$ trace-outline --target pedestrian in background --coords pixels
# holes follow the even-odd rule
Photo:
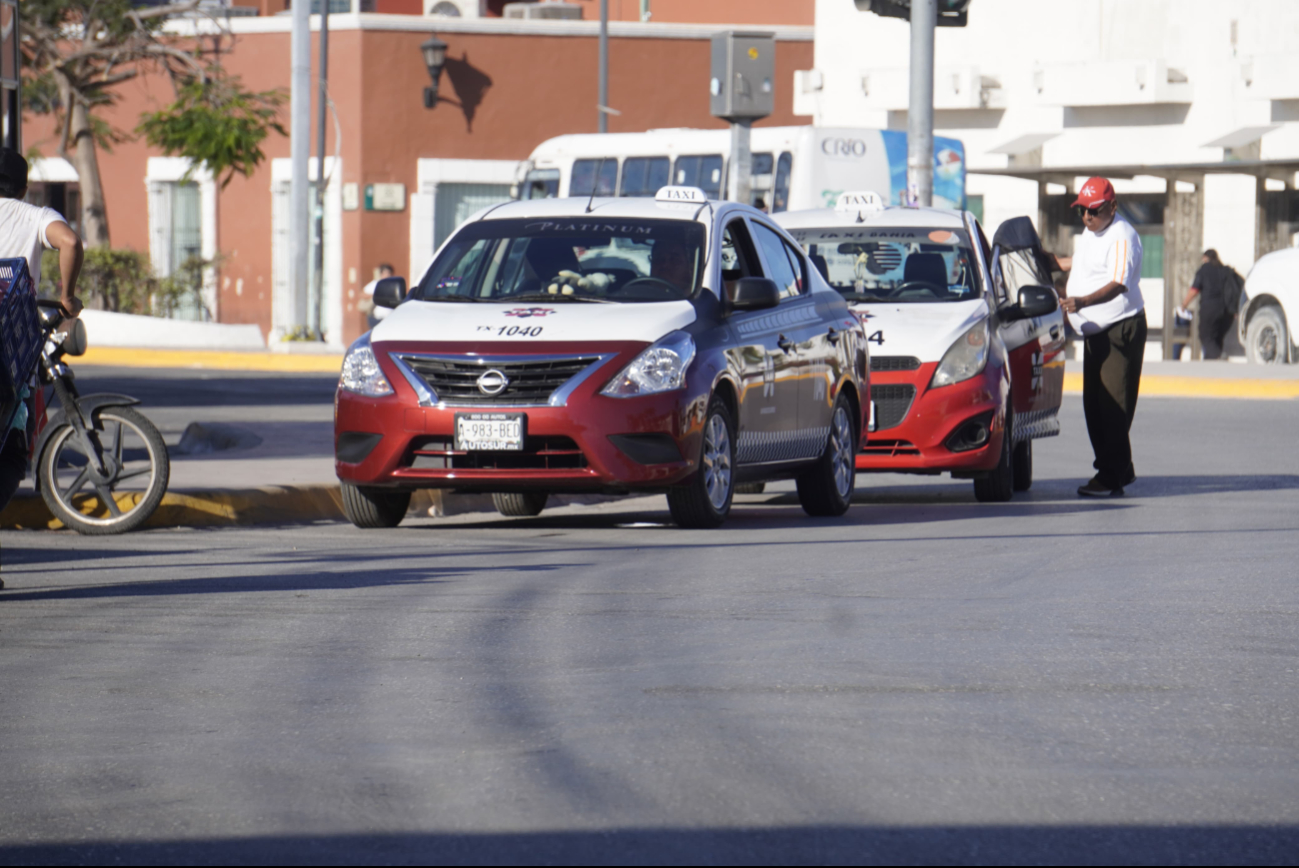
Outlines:
[[[361,309],[367,315],[368,327],[372,329],[391,312],[388,308],[376,307],[373,300],[375,289],[379,280],[389,277],[395,276],[395,269],[390,263],[382,263],[375,269],[375,278],[363,287],[363,293],[365,297],[362,301]]]
[[[1117,212],[1117,200],[1111,183],[1106,178],[1092,177],[1084,185],[1072,206],[1081,218],[1086,230],[1076,240],[1073,257],[1057,257],[1060,270],[1069,272],[1065,298],[1060,302],[1074,329],[1084,337],[1084,409],[1088,431],[1095,455],[1095,477],[1078,489],[1078,495],[1095,497],[1119,495],[1136,479],[1129,436],[1136,407],[1147,333],[1144,303],[1139,284],[1143,248],[1134,227]]]
[[[1202,256],[1202,264],[1198,270],[1177,314],[1183,319],[1193,319],[1187,309],[1198,294],[1200,300],[1199,311],[1193,316],[1197,321],[1203,359],[1215,360],[1223,358],[1223,344],[1233,325],[1239,306],[1239,299],[1243,286],[1243,280],[1233,268],[1222,263],[1216,249],[1207,249]]]

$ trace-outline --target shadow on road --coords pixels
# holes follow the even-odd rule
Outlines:
[[[906,827],[824,826],[738,829],[677,828],[481,834],[410,833],[277,836],[132,843],[89,843],[0,847],[0,863],[39,865],[128,864],[153,865],[266,864],[452,864],[475,865],[522,864],[985,864],[1281,865],[1292,864],[1299,849],[1299,828],[1292,826],[962,826]]]

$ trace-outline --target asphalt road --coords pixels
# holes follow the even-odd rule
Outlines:
[[[725,529],[694,533],[669,527],[662,497],[566,509],[524,521],[479,517],[411,522],[393,531],[363,532],[341,524],[249,530],[157,530],[109,540],[30,531],[0,533],[6,589],[0,601],[0,863],[376,862],[1275,863],[1299,862],[1299,462],[1293,450],[1299,403],[1147,399],[1137,412],[1137,481],[1126,498],[1081,502],[1072,491],[1091,471],[1078,398],[1066,398],[1064,437],[1039,442],[1035,487],[1010,505],[975,504],[968,483],[901,477],[863,478],[859,504],[842,520],[808,520],[785,493],[744,497]]]

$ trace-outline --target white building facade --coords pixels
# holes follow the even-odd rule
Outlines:
[[[1181,298],[1205,247],[1213,247],[1244,275],[1261,253],[1293,244],[1299,228],[1299,200],[1294,191],[1299,148],[1299,1],[1279,0],[973,0],[966,28],[940,28],[936,34],[935,132],[965,141],[971,205],[991,232],[1006,217],[1033,216],[1047,247],[1068,254],[1078,227],[1067,209],[1071,195],[1089,174],[1108,174],[1143,238],[1147,256],[1142,278],[1152,330],[1162,328],[1165,311]],[[795,111],[819,125],[907,128],[909,23],[858,11],[852,0],[816,0],[815,70],[794,76]]]

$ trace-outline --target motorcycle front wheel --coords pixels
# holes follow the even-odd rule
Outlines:
[[[37,466],[42,496],[52,513],[66,526],[86,535],[102,535],[124,533],[137,529],[152,516],[165,495],[169,479],[169,457],[162,436],[148,419],[130,407],[109,407],[98,412],[98,426],[89,433],[89,449],[70,423],[64,421],[50,434]]]

